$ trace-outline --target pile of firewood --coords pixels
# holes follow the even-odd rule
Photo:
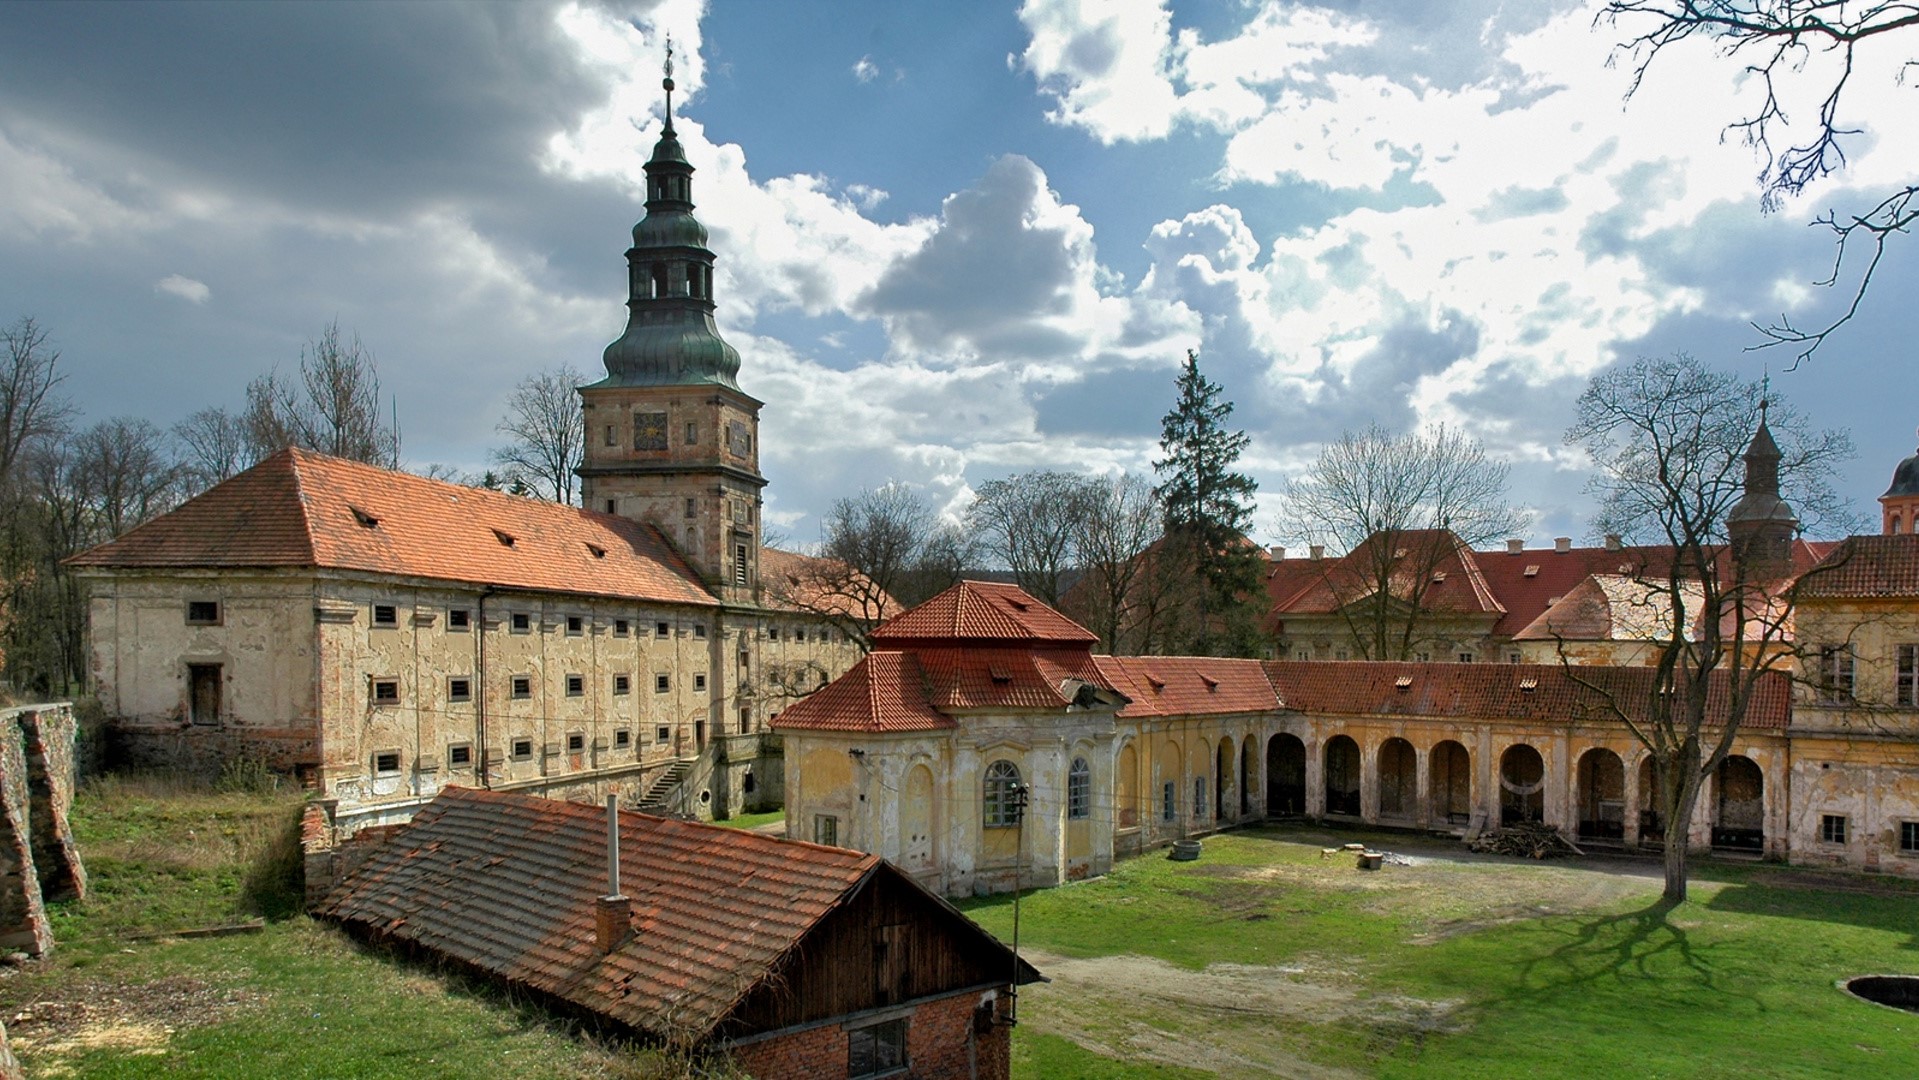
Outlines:
[[[1475,852],[1543,859],[1585,854],[1582,850],[1568,840],[1552,827],[1538,822],[1521,822],[1511,826],[1487,831],[1467,842],[1468,849]]]

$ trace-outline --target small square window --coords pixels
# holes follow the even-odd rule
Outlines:
[[[780,640],[780,629],[777,627],[768,627],[766,632],[769,640],[774,641]]]
[[[585,746],[585,738],[583,733],[575,732],[568,734],[566,738],[567,753],[579,753],[583,751]]]
[[[630,746],[632,739],[632,735],[631,731],[625,729],[615,730],[613,737],[613,743],[616,748],[626,748]]]
[[[694,690],[701,693],[707,689],[707,679],[705,673],[694,674]]]
[[[1507,663],[1512,664],[1519,664],[1523,662],[1523,654],[1519,652],[1509,652],[1507,655]]]
[[[511,740],[511,757],[515,760],[531,760],[533,752],[533,743],[531,739],[522,738]]]
[[[583,617],[575,615],[566,617],[566,631],[569,636],[578,636],[582,634],[584,629]]]
[[[869,1026],[848,1032],[848,1057],[847,1076],[851,1080],[889,1075],[906,1069],[907,1023],[905,1017]]]
[[[449,609],[447,617],[447,625],[450,630],[467,630],[470,626],[470,613],[468,609]]]
[[[693,629],[692,627],[694,639],[706,639],[706,628],[704,624],[694,624]]]
[[[398,750],[377,752],[374,756],[373,768],[376,775],[390,775],[398,773],[400,769],[401,755]]]
[[[669,726],[662,725],[656,728],[656,743],[663,744],[667,743],[671,741],[671,730]]]
[[[656,625],[656,637],[661,638],[667,638],[671,636],[671,627],[669,623],[665,622],[658,622]]]
[[[584,676],[579,674],[567,674],[566,679],[566,695],[570,697],[584,696]]]
[[[516,675],[511,678],[511,696],[516,699],[526,699],[531,697],[531,681],[530,676],[522,675]]]
[[[466,702],[471,700],[471,680],[467,677],[453,677],[448,679],[448,700],[454,702]]]
[[[372,625],[389,627],[397,625],[397,609],[395,605],[389,604],[374,604],[372,611]]]
[[[1820,838],[1822,842],[1833,844],[1847,844],[1848,818],[1843,815],[1821,815]]]
[[[655,675],[655,687],[656,693],[666,693],[670,692],[670,675],[663,673]]]
[[[470,744],[450,744],[447,751],[447,759],[449,767],[456,768],[469,767],[472,763],[472,748]]]
[[[799,643],[804,643],[806,640],[806,631],[803,629],[796,629],[794,632],[794,640]]]
[[[387,705],[399,703],[400,698],[398,679],[376,679],[371,680],[371,697],[374,704],[379,705]]]
[[[629,636],[630,630],[630,625],[628,620],[624,619],[615,619],[613,631],[615,637],[625,637]]]
[[[613,677],[613,691],[615,695],[623,696],[630,693],[631,681],[629,676],[625,674],[618,674]]]
[[[218,601],[189,601],[187,605],[186,623],[198,625],[215,625],[220,623],[221,619],[220,605]]]
[[[522,612],[511,613],[510,625],[513,632],[528,632],[530,628],[530,614]]]
[[[1911,854],[1919,854],[1919,821],[1904,821],[1900,823],[1899,847],[1900,853]]]

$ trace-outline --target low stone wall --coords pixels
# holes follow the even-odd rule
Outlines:
[[[218,776],[229,761],[259,761],[274,771],[303,775],[316,769],[319,762],[319,743],[312,728],[279,728],[221,727],[175,723],[162,725],[113,721],[106,726],[104,764],[108,769],[164,769],[210,779]]]
[[[75,720],[70,706],[64,703],[23,706],[0,710],[0,948],[43,956],[54,945],[44,902],[78,900],[86,894],[86,878],[69,824],[75,781]]]

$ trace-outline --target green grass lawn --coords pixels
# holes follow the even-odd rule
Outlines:
[[[785,822],[785,810],[773,810],[758,813],[738,814],[730,818],[714,820],[714,824],[726,827],[750,829],[777,822]]]
[[[1017,1058],[1026,1076],[1167,1076],[1152,1064],[1184,1066],[1227,1075],[1768,1077],[1919,1076],[1919,1016],[1859,1002],[1834,988],[1846,976],[1869,973],[1919,973],[1919,885],[1757,864],[1701,863],[1689,903],[1669,911],[1658,906],[1657,865],[1646,863],[1539,864],[1461,858],[1455,845],[1424,846],[1406,837],[1375,837],[1386,849],[1435,857],[1372,874],[1355,870],[1350,856],[1322,859],[1321,848],[1354,835],[1259,829],[1207,839],[1202,861],[1176,864],[1156,855],[1129,861],[1103,879],[1025,895],[1021,903],[1021,946],[1051,960],[1057,982],[1023,992]],[[1001,938],[1010,937],[1013,904],[999,896],[963,905]]]
[[[1451,843],[1297,829],[1257,829],[1207,839],[1201,861],[1175,864],[1156,854],[1124,862],[1105,878],[1025,895],[1019,903],[1021,948],[1054,981],[1022,990],[1014,1047],[1015,1077],[1069,1080],[1277,1075],[1315,1077],[1919,1077],[1919,1016],[1864,1004],[1835,990],[1836,981],[1861,973],[1919,973],[1919,884],[1750,863],[1699,863],[1692,901],[1668,912],[1657,905],[1657,865],[1637,862],[1530,863],[1465,856]],[[88,902],[55,907],[56,954],[0,980],[0,1007],[30,1077],[646,1077],[668,1073],[656,1058],[599,1044],[532,1005],[357,945],[294,911],[297,795],[201,791],[161,781],[109,779],[84,788],[73,817],[94,890]],[[1347,856],[1321,858],[1322,847],[1361,837],[1417,863],[1360,873]],[[996,896],[962,905],[992,932],[1011,937],[1013,899]],[[216,938],[172,938],[164,932],[225,924],[268,914],[263,931]]]

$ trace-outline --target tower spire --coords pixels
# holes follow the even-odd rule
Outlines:
[[[662,84],[665,95],[665,114],[664,133],[673,132],[672,115],[672,93],[675,88],[673,77],[674,69],[673,58],[674,50],[669,32],[666,38],[666,45]]]

